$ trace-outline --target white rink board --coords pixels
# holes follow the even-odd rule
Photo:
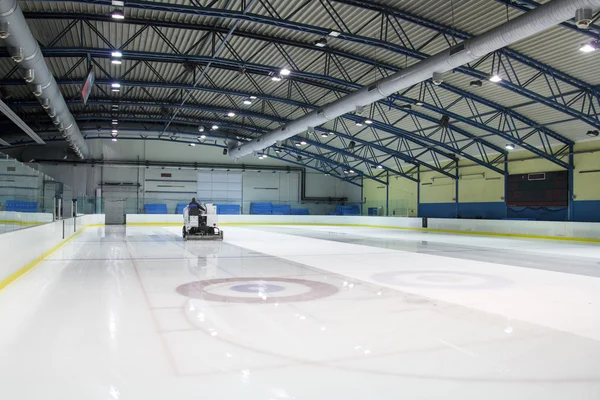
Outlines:
[[[594,223],[558,222],[534,221],[482,220],[454,219],[428,219],[428,229],[422,229],[422,218],[371,217],[363,216],[311,216],[265,215],[219,215],[219,223],[223,225],[232,224],[292,224],[354,225],[408,229],[438,230],[453,233],[463,232],[468,233],[486,233],[528,236],[540,236],[562,238],[600,239],[600,224]],[[174,225],[179,223],[183,224],[182,216],[175,214],[127,214],[126,219],[128,225]]]
[[[0,254],[2,254],[2,262],[0,262],[0,282],[21,269],[58,245],[63,241],[63,221],[58,221],[41,225],[0,234]],[[95,224],[104,224],[104,215],[86,215],[77,218],[77,231],[84,229],[86,225]],[[66,239],[73,234],[73,224],[72,220],[65,220],[65,227],[66,231],[71,233]]]

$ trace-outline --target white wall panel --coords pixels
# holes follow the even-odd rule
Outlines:
[[[243,178],[241,172],[202,171],[197,174],[197,188],[196,186],[197,198],[201,201],[208,201],[216,203],[222,202],[231,203],[241,203],[242,199],[242,182]]]

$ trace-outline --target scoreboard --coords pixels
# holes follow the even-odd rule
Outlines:
[[[509,175],[507,185],[507,196],[506,200],[508,206],[523,206],[527,207],[534,206],[544,206],[553,207],[568,206],[569,182],[569,176],[568,171],[560,171],[556,172],[549,172]]]

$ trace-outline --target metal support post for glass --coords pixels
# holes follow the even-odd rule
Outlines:
[[[574,146],[570,144],[569,149],[569,154],[568,159],[569,163],[568,192],[568,221],[575,221],[574,214]]]
[[[53,200],[53,206],[52,210],[53,216],[53,221],[56,221],[57,219],[57,200],[55,197]]]
[[[77,199],[73,199],[73,212],[74,228],[74,232],[76,232],[77,216]]]
[[[63,199],[59,198],[57,200],[57,206],[58,204],[57,211],[57,219],[60,220],[61,220],[63,216],[62,209],[62,200]]]

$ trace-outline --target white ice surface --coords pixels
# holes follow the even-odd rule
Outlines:
[[[128,228],[126,237],[119,229],[91,228],[0,293],[0,382],[4,399],[57,399],[155,400],[222,399],[226,400],[339,399],[596,399],[600,398],[600,278],[569,273],[502,264],[505,252],[539,252],[541,263],[549,262],[548,254],[583,256],[587,262],[600,258],[600,247],[594,245],[445,235],[426,236],[429,248],[452,243],[462,246],[496,248],[487,262],[390,249],[310,238],[311,228],[302,228],[305,236],[272,232],[265,228],[226,228],[224,242],[182,242],[177,228]],[[286,289],[263,294],[265,303],[211,301],[183,296],[176,288],[191,282],[237,278],[239,283],[217,283],[205,289],[213,295],[249,299],[251,295],[233,290],[235,284],[276,285]],[[311,292],[299,283],[288,283],[287,278],[333,285],[338,293],[305,301],[284,302],[283,297]],[[342,228],[356,236],[392,235],[392,240],[421,241],[420,233]],[[396,274],[396,278],[386,278],[380,274]]]

